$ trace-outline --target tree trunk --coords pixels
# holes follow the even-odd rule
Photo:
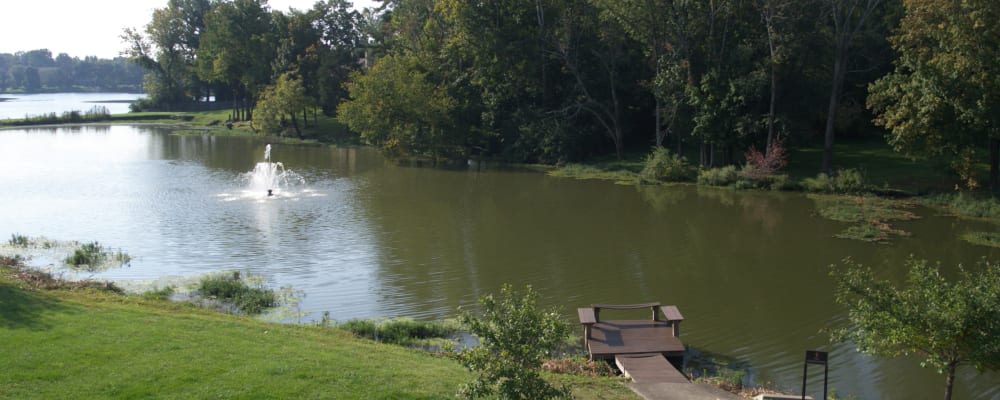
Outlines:
[[[665,136],[662,132],[661,125],[661,111],[660,100],[654,94],[655,102],[655,109],[654,113],[655,127],[655,141],[657,147],[663,147],[663,141]]]
[[[298,122],[297,121],[296,115],[294,112],[289,114],[290,116],[291,122],[294,128],[297,138],[301,139],[302,137]]]
[[[945,391],[944,400],[951,400],[953,391],[953,386],[955,374],[957,367],[957,361],[953,361],[948,364],[946,372],[946,384]]]
[[[839,102],[845,73],[846,45],[837,44],[834,68],[834,70],[826,124],[825,129],[823,158],[821,171],[827,174],[832,174],[833,156],[834,132],[834,123]]]
[[[776,64],[775,66],[772,61],[771,74],[770,103],[767,121],[767,131],[765,155],[769,152],[775,136],[774,127],[774,117],[776,105],[777,83]]]
[[[990,138],[989,144],[990,152],[990,174],[989,178],[991,191],[995,191],[1000,190],[1000,139],[996,138]]]

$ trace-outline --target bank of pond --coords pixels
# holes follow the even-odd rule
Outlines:
[[[448,398],[460,393],[471,373],[459,366],[460,353],[478,343],[458,320],[418,321],[407,318],[332,320],[327,316],[313,323],[281,324],[250,317],[282,302],[273,289],[264,288],[258,279],[233,272],[207,274],[185,288],[167,286],[132,292],[106,281],[64,279],[59,275],[24,266],[22,256],[0,255],[0,294],[4,300],[0,323],[6,339],[0,345],[9,365],[0,372],[0,394],[13,398],[30,398],[182,397],[251,396],[356,399],[381,398]],[[547,384],[565,388],[573,399],[640,399],[624,385],[628,380],[611,363],[587,360],[578,336],[570,335],[539,367]],[[762,393],[780,393],[775,388],[758,384],[746,386],[752,365],[689,348],[685,373],[695,381],[713,385],[747,397]]]

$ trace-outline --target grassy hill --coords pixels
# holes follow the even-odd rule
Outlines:
[[[39,289],[7,266],[0,270],[0,398],[35,399],[155,398],[176,399],[215,398],[289,399],[322,398],[349,399],[423,399],[454,398],[458,386],[469,378],[468,372],[451,359],[417,350],[359,339],[342,330],[305,325],[276,324],[200,309],[188,304],[145,299],[78,284],[54,290]],[[579,399],[638,398],[617,380],[550,374],[549,379],[572,386]]]

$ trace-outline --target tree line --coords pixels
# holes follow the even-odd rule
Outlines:
[[[319,1],[309,10],[272,11],[265,0],[168,0],[166,7],[154,10],[151,21],[142,29],[126,29],[121,38],[128,44],[124,54],[148,71],[145,81],[148,97],[142,108],[169,109],[173,106],[214,97],[216,101],[232,102],[232,120],[254,120],[255,109],[265,112],[268,119],[279,116],[283,120],[309,108],[322,109],[325,114],[333,115],[336,106],[345,96],[343,85],[350,71],[362,67],[367,42],[361,40],[367,22],[374,18],[373,10],[362,13],[352,10],[350,3],[340,0]]]
[[[355,12],[345,0],[319,1],[309,10],[273,11],[264,0],[169,0],[166,8],[156,10],[144,31],[126,30],[129,57],[151,71],[145,82],[151,101],[164,105],[206,97],[232,101],[234,119],[252,120],[255,107],[266,114],[260,126],[279,131],[316,108],[343,121],[365,141],[398,155],[452,158],[480,157],[519,162],[561,163],[658,146],[695,156],[703,167],[736,163],[749,146],[771,149],[774,142],[824,147],[824,157],[818,171],[835,171],[834,145],[838,137],[884,136],[899,150],[947,163],[966,178],[988,147],[995,183],[1000,147],[995,132],[994,73],[998,39],[989,20],[999,7],[986,0],[955,2],[944,0],[384,0],[379,8]]]
[[[0,92],[18,92],[33,93],[47,91],[73,91],[90,90],[138,92],[142,90],[143,69],[123,58],[105,59],[89,56],[82,59],[61,53],[54,57],[47,48],[22,52],[10,53],[0,53]]]

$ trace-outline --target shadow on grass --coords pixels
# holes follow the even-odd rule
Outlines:
[[[68,308],[58,301],[39,294],[23,290],[8,283],[0,283],[0,328],[7,329],[22,329],[43,330],[52,328],[51,324],[44,321],[44,314],[52,312],[64,312]]]

